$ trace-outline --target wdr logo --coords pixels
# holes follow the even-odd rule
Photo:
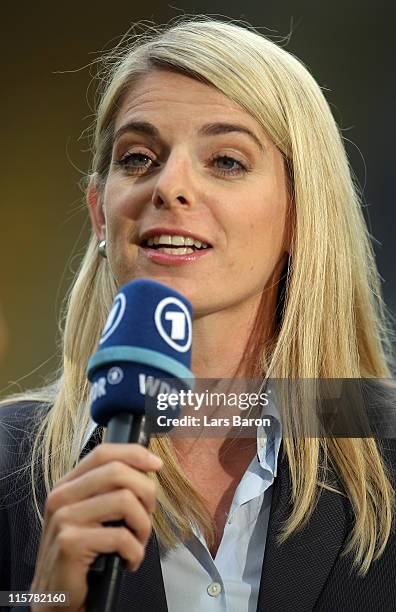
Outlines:
[[[173,297],[167,297],[160,301],[156,308],[154,318],[156,327],[160,335],[168,345],[179,352],[185,352],[190,349],[192,340],[192,327],[190,314],[186,306],[179,300]]]

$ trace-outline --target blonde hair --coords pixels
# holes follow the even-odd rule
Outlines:
[[[294,57],[272,41],[250,29],[231,23],[200,17],[193,19],[183,19],[174,24],[125,39],[105,60],[105,71],[93,142],[93,168],[99,186],[105,183],[110,161],[114,122],[123,97],[141,76],[156,68],[176,70],[213,86],[242,107],[260,124],[283,155],[287,166],[295,211],[290,268],[287,275],[281,322],[271,344],[264,347],[257,361],[263,375],[284,379],[389,377],[390,344],[379,279],[370,242],[340,134],[321,89],[304,66]],[[301,416],[306,408],[302,397],[291,413],[283,407],[284,425],[298,435],[284,438],[284,451],[287,455],[291,477],[293,509],[279,537],[283,541],[304,525],[313,511],[320,487],[333,488],[318,469],[332,464],[354,511],[355,521],[344,553],[353,552],[358,571],[364,575],[373,560],[382,554],[390,535],[394,508],[394,492],[378,446],[373,438],[301,438]],[[92,237],[68,300],[64,329],[62,376],[54,386],[35,395],[43,401],[50,401],[52,406],[40,428],[33,451],[32,478],[34,491],[34,466],[38,456],[43,460],[46,490],[77,463],[89,422],[88,398],[89,390],[85,372],[87,361],[94,352],[117,288],[106,263],[98,254],[96,237]],[[175,528],[180,537],[189,537],[192,523],[198,524],[210,542],[215,530],[202,500],[183,473],[173,452],[168,438],[152,439],[151,448],[165,460],[159,475],[159,505],[154,517],[155,532],[165,545],[172,546],[176,543]]]

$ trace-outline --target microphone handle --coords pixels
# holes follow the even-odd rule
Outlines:
[[[99,555],[91,565],[88,575],[88,591],[85,608],[87,612],[115,612],[122,571],[125,567],[125,562],[117,553]],[[138,415],[127,413],[122,413],[113,417],[109,422],[107,429],[105,441],[113,443],[137,443],[147,447],[149,443],[151,431],[150,421],[144,414]],[[109,526],[115,526],[126,525],[123,521],[104,523]]]

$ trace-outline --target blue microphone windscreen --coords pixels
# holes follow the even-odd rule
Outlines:
[[[192,309],[190,302],[179,293],[165,285],[151,280],[139,279],[130,282],[121,288],[114,301],[99,342],[98,350],[90,360],[88,366],[88,378],[92,382],[91,401],[91,415],[95,422],[105,426],[112,417],[120,413],[142,414],[155,409],[155,395],[169,389],[169,380],[173,380],[171,391],[190,388],[194,379],[191,371]],[[179,412],[178,407],[172,407],[172,414],[167,416],[177,417]]]

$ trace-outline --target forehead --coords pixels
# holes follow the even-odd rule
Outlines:
[[[197,122],[208,122],[209,116],[211,121],[238,121],[254,130],[265,139],[264,131],[254,118],[235,102],[214,87],[189,76],[169,70],[156,69],[140,79],[127,93],[124,97],[115,122],[116,130],[127,120],[137,115],[141,117],[148,113],[159,120],[164,119],[168,122],[176,118],[189,124]]]

